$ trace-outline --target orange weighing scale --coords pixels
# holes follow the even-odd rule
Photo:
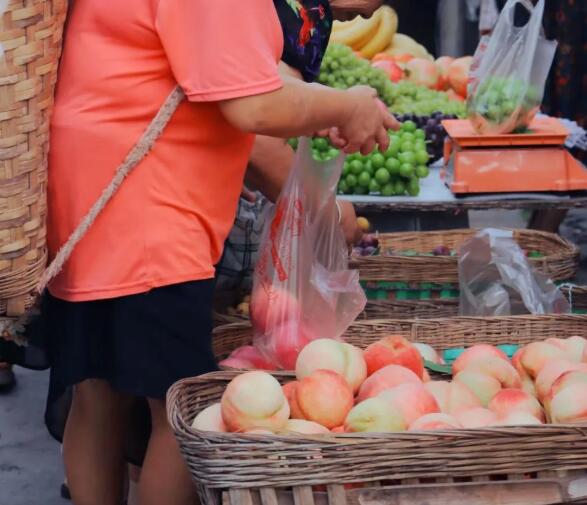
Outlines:
[[[444,162],[443,177],[445,182],[454,194],[459,195],[477,193],[565,192],[587,190],[587,169],[567,151],[564,145],[568,132],[561,122],[555,118],[542,118],[535,118],[530,125],[527,133],[498,135],[480,135],[475,132],[469,120],[446,120],[441,122],[448,134],[444,150]]]

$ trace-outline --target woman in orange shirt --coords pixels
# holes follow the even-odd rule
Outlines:
[[[153,423],[140,482],[140,504],[193,504],[194,488],[165,416],[165,392],[175,380],[215,369],[210,339],[214,268],[232,223],[255,133],[281,137],[308,135],[325,128],[336,128],[336,139],[346,151],[370,152],[377,143],[385,150],[388,140],[386,129],[397,125],[378,105],[374,91],[360,86],[343,92],[279,77],[277,69],[283,42],[280,26],[271,0],[209,0],[76,0],[70,13],[52,123],[48,193],[49,205],[48,240],[51,255],[63,244],[101,192],[173,88],[179,83],[187,97],[150,153],[132,173],[80,243],[58,278],[51,285],[46,310],[51,342],[52,365],[49,401],[56,401],[68,386],[76,385],[64,437],[64,459],[73,501],[79,505],[120,505],[124,478],[124,443],[132,397],[147,397]]]

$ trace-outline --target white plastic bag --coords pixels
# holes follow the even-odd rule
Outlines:
[[[534,271],[525,254],[513,237],[513,233],[509,230],[485,229],[463,244],[459,250],[459,273],[460,297],[459,314],[465,316],[501,316],[531,314],[570,313],[569,303],[553,282],[540,272]]]
[[[358,271],[348,269],[348,251],[341,228],[335,201],[335,193],[345,157],[341,156],[327,162],[319,162],[312,159],[309,139],[301,139],[290,176],[274,208],[263,239],[259,258],[255,271],[251,304],[251,318],[255,332],[254,344],[264,357],[282,369],[294,369],[297,355],[308,342],[317,338],[339,338],[365,307],[366,297],[359,283]]]
[[[542,24],[545,0],[537,0],[535,7],[530,0],[508,0],[491,35],[482,39],[474,56],[468,90],[468,113],[473,125],[478,132],[484,134],[503,134],[525,130],[539,110],[544,94],[545,83],[556,52],[557,42],[545,40]],[[520,27],[515,16],[522,17],[525,8],[528,21]]]

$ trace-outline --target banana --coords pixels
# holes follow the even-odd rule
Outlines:
[[[359,18],[359,21],[343,31],[333,33],[331,37],[331,42],[344,44],[355,49],[358,47],[358,43],[364,45],[364,41],[372,37],[376,32],[381,21],[382,15],[381,10],[378,10],[371,18],[367,19]]]
[[[338,33],[347,30],[356,25],[365,20],[359,16],[356,17],[349,21],[343,22],[335,20],[332,26],[332,33]]]
[[[385,52],[393,56],[406,53],[418,58],[422,58],[429,59],[433,57],[429,54],[425,47],[420,44],[410,37],[400,33],[396,33],[393,38],[392,43]]]
[[[365,57],[370,59],[371,58],[388,47],[394,36],[397,30],[398,24],[398,18],[394,9],[385,5],[380,8],[378,12],[381,12],[381,20],[376,33],[360,50],[361,54]]]

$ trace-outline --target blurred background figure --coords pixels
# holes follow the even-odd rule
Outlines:
[[[8,393],[13,390],[16,384],[16,378],[12,366],[7,363],[0,362],[0,394],[4,394]]]

